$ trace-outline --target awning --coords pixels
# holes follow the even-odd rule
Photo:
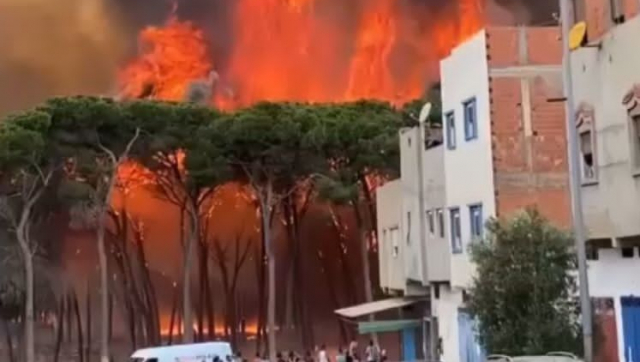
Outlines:
[[[356,318],[392,309],[405,307],[426,300],[422,298],[393,298],[367,303],[340,309],[333,311],[338,315],[345,318]]]
[[[414,319],[410,320],[394,320],[382,321],[360,322],[358,324],[358,334],[369,334],[374,333],[393,332],[400,331],[409,328],[417,328],[421,327],[421,321],[418,319]]]

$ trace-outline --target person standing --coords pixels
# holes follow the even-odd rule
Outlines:
[[[366,362],[379,362],[380,358],[380,351],[379,347],[375,344],[373,340],[371,340],[365,351]]]
[[[357,341],[353,340],[350,343],[347,354],[347,362],[359,362],[357,349],[358,347]]]
[[[326,350],[326,345],[322,344],[318,352],[318,362],[330,362]]]

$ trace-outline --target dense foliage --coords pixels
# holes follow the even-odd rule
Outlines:
[[[474,280],[469,302],[471,312],[479,321],[478,334],[481,343],[490,354],[525,355],[538,355],[553,351],[567,351],[576,352],[580,347],[575,275],[576,261],[572,248],[572,239],[570,235],[555,228],[535,210],[528,210],[510,220],[493,220],[488,223],[489,236],[486,242],[473,244],[471,248],[472,259],[477,266],[477,275]]]
[[[271,217],[281,202],[302,187],[319,187],[328,200],[351,203],[360,216],[359,192],[371,193],[364,176],[375,175],[385,178],[397,173],[398,154],[397,133],[403,122],[402,113],[386,103],[366,101],[343,104],[262,103],[226,114],[194,102],[174,103],[139,100],[118,102],[108,98],[88,97],[53,98],[34,110],[10,116],[0,123],[0,202],[3,220],[13,224],[12,233],[5,238],[18,240],[27,282],[24,291],[28,313],[27,326],[33,325],[34,293],[34,257],[41,241],[37,230],[38,208],[45,194],[57,195],[61,207],[84,205],[82,215],[91,219],[89,225],[96,230],[101,276],[101,290],[108,290],[105,230],[112,192],[119,178],[118,171],[123,164],[133,162],[143,167],[153,178],[150,187],[157,189],[157,193],[181,208],[188,218],[187,236],[182,240],[184,249],[184,320],[191,320],[189,279],[193,250],[200,237],[200,224],[205,202],[217,187],[232,181],[246,184],[260,202],[264,243],[269,245]],[[101,353],[103,359],[110,354],[107,348],[107,293],[102,292]],[[25,328],[27,361],[33,361],[33,327]],[[270,278],[275,278],[273,258],[269,258]],[[365,195],[371,207],[371,195]],[[270,313],[270,324],[275,321]]]

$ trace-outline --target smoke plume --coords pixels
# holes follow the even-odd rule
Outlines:
[[[0,114],[32,106],[36,103],[50,96],[85,93],[96,94],[108,92],[113,84],[116,71],[126,52],[126,44],[119,15],[102,0],[0,0],[0,75]]]

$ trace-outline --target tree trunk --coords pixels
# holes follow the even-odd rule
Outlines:
[[[212,341],[216,339],[215,330],[215,308],[213,304],[214,302],[212,297],[211,288],[211,281],[209,277],[209,269],[207,266],[206,276],[205,295],[205,299],[207,315],[208,338]]]
[[[79,361],[82,362],[84,361],[84,355],[83,331],[81,318],[79,305],[77,296],[74,292],[71,296],[72,303],[76,321],[77,341],[77,349]]]
[[[262,208],[262,225],[264,230],[265,246],[267,252],[268,282],[268,300],[267,305],[268,311],[267,315],[268,323],[268,342],[269,356],[271,361],[275,361],[277,352],[276,347],[276,271],[275,250],[274,250],[271,232],[271,209],[273,192],[271,183],[265,187],[266,195],[260,195]]]
[[[86,360],[89,361],[91,360],[91,351],[92,329],[92,320],[91,316],[92,312],[91,307],[91,298],[90,285],[87,289],[86,304]]]
[[[176,316],[178,308],[178,295],[177,290],[174,289],[172,306],[169,324],[168,333],[168,340],[167,345],[172,345],[173,341],[173,337],[174,327]]]
[[[109,190],[104,201],[105,203],[100,211],[97,232],[98,253],[99,257],[100,280],[101,292],[100,296],[101,304],[100,312],[101,318],[100,349],[100,362],[109,362],[110,355],[109,348],[109,290],[108,267],[108,262],[105,241],[105,221],[107,205],[110,201],[111,190]]]
[[[363,278],[364,286],[365,302],[369,303],[373,301],[373,294],[371,282],[371,273],[369,260],[368,243],[367,230],[357,201],[353,201],[353,208],[358,228],[358,235],[360,246]],[[377,345],[377,335],[372,333],[371,337]],[[369,315],[369,320],[374,321],[375,319],[373,315]]]
[[[264,284],[265,269],[264,262],[265,258],[264,237],[264,229],[261,228],[261,245],[257,247],[255,254],[256,262],[256,276],[258,295],[258,310],[256,344],[256,353],[262,353],[262,343],[264,324],[264,300],[265,302]]]
[[[194,246],[197,242],[199,230],[199,222],[198,211],[196,207],[192,205],[191,210],[189,210],[190,224],[189,233],[184,250],[183,277],[183,327],[183,343],[193,343],[194,339],[193,332],[193,323],[191,297],[191,272],[194,252],[193,251]]]
[[[54,350],[54,362],[58,362],[62,344],[64,333],[64,324],[66,307],[66,299],[62,298],[58,303],[58,312],[57,319],[58,323],[56,332],[56,336]]]
[[[33,259],[26,241],[21,239],[20,243],[24,258],[25,286],[25,295],[24,318],[24,338],[25,358],[25,362],[35,362],[34,318],[34,280]]]
[[[9,362],[15,362],[15,358],[13,346],[13,341],[11,331],[9,324],[9,320],[3,319],[3,328],[5,333],[5,337],[7,346],[7,353],[9,358]]]
[[[333,304],[333,309],[336,310],[341,307],[334,282],[336,280],[333,274],[332,266],[330,262],[328,262],[327,258],[318,256],[319,261],[323,267],[329,293],[329,295]],[[347,330],[343,322],[340,318],[336,318],[340,331],[340,341],[342,345],[346,344],[348,340]],[[322,255],[330,255],[327,253],[323,252]]]

